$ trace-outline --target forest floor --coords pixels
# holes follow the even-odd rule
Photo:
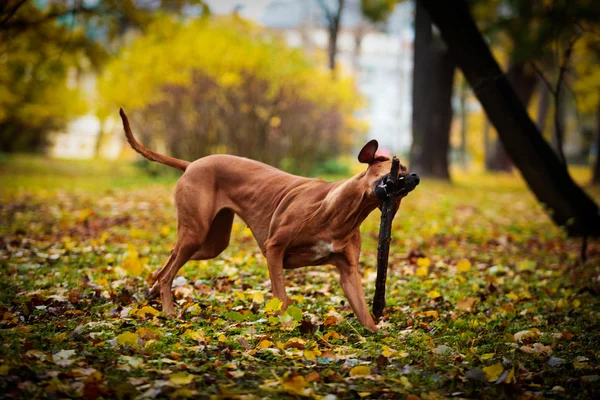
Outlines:
[[[341,292],[334,267],[312,267],[286,272],[288,293],[296,303],[281,315],[279,302],[272,299],[265,261],[245,224],[236,220],[230,247],[215,260],[187,262],[175,282],[177,318],[163,316],[159,302],[146,300],[148,276],[165,262],[176,235],[172,193],[174,178],[151,179],[122,163],[59,162],[24,157],[0,161],[0,397],[13,398],[262,398],[404,398],[411,399],[470,398],[600,398],[600,242],[590,239],[587,263],[579,261],[581,239],[569,239],[555,227],[518,176],[454,173],[454,185],[426,180],[404,200],[394,223],[384,320],[379,334],[369,333],[358,323]],[[362,275],[368,302],[373,299],[379,214],[376,210],[363,225]],[[599,201],[600,188],[586,188]],[[576,169],[575,175],[583,183],[586,173]]]

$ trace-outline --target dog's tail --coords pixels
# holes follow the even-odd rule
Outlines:
[[[120,112],[126,137],[129,143],[133,149],[144,157],[149,160],[158,162],[180,170],[185,171],[190,162],[164,155],[159,154],[148,149],[138,142],[134,137],[130,127],[128,119],[122,108],[121,107]]]

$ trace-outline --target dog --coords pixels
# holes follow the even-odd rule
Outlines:
[[[358,161],[368,165],[367,169],[349,179],[335,182],[327,182],[321,179],[296,176],[254,160],[230,155],[211,155],[189,162],[153,152],[142,145],[134,137],[126,116],[121,108],[120,112],[126,137],[132,148],[146,158],[185,172],[177,182],[174,193],[178,227],[176,244],[164,266],[154,275],[155,281],[150,290],[152,296],[160,295],[163,312],[172,316],[174,308],[171,292],[172,283],[179,269],[189,260],[203,260],[215,258],[228,247],[235,213],[247,224],[267,261],[273,295],[283,303],[282,311],[292,302],[287,296],[284,284],[284,269],[294,269],[306,266],[334,265],[339,272],[340,285],[356,317],[363,326],[374,333],[379,331],[367,307],[358,267],[361,248],[360,225],[371,212],[382,205],[374,190],[389,174],[391,165],[390,152],[378,148],[377,140],[368,141],[358,154]],[[416,173],[408,173],[405,166],[401,165],[398,178],[402,183],[402,189],[394,203],[394,216],[400,205],[401,199],[418,185],[420,180]]]

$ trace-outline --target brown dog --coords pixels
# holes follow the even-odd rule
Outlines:
[[[178,235],[176,244],[163,268],[156,275],[156,281],[151,289],[151,294],[160,295],[164,312],[171,315],[174,310],[171,294],[172,282],[178,271],[188,260],[201,260],[214,258],[228,247],[234,214],[238,215],[250,228],[262,252],[266,256],[273,295],[282,301],[284,311],[290,303],[284,284],[284,269],[330,264],[335,265],[340,273],[340,284],[355,314],[362,325],[375,333],[379,330],[367,308],[358,267],[361,244],[359,226],[371,212],[382,204],[375,195],[374,189],[390,171],[391,161],[389,156],[377,151],[378,143],[374,140],[367,143],[359,153],[358,160],[369,165],[367,170],[347,180],[332,182],[292,175],[256,161],[229,155],[211,155],[190,163],[153,152],[137,142],[132,133],[125,113],[120,110],[127,139],[133,149],[146,158],[185,171],[176,184],[174,198],[177,211]],[[417,174],[408,174],[402,165],[399,177],[404,183],[403,196],[411,191],[420,182]],[[397,197],[395,212],[400,204],[402,195]]]

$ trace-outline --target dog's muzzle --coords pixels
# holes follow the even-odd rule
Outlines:
[[[390,187],[389,176],[383,177],[375,187],[375,194],[378,199],[384,202],[392,193],[396,196],[403,196],[414,190],[416,186],[420,183],[420,178],[417,173],[412,173],[409,175],[403,176],[399,176],[398,179],[397,184],[395,189]]]

